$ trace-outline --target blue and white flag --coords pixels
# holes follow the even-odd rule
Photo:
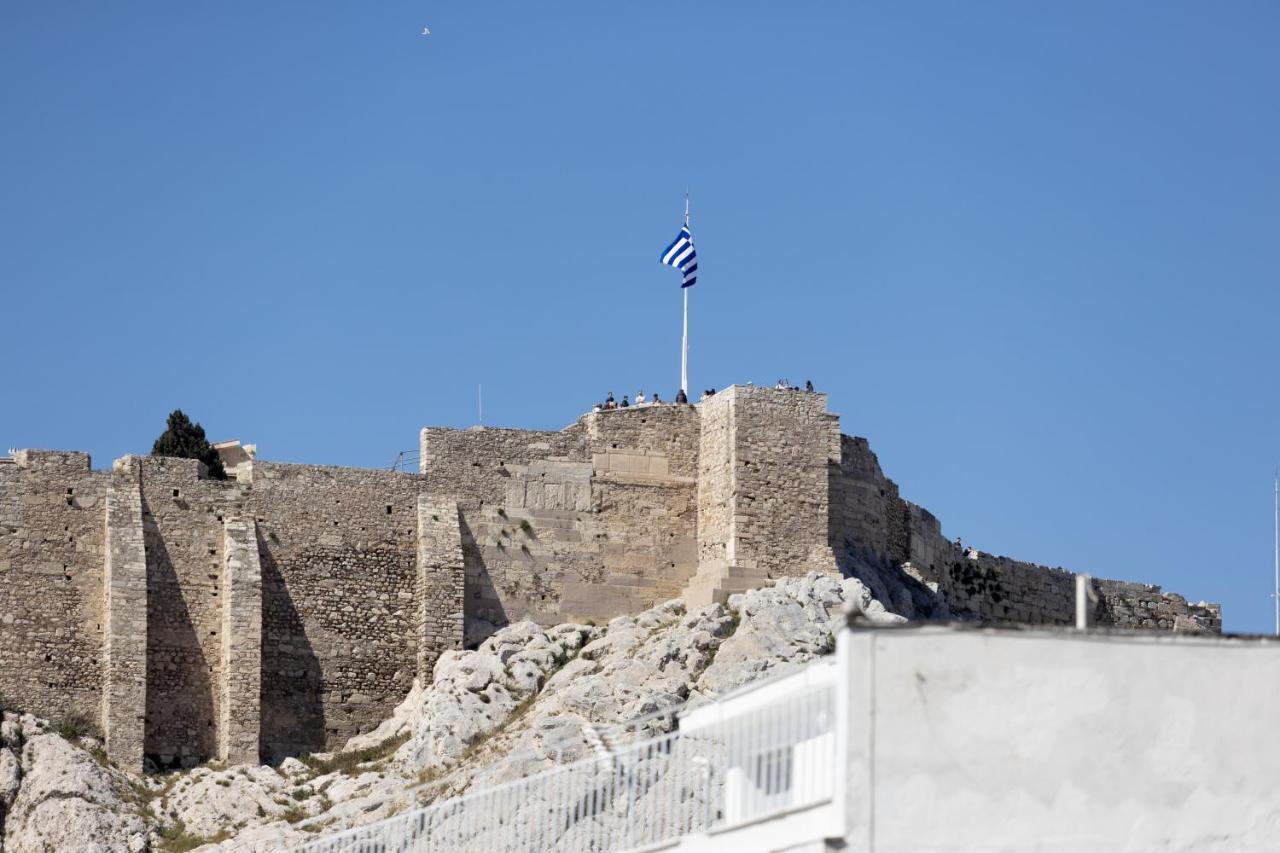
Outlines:
[[[680,269],[684,275],[682,287],[689,287],[696,283],[697,262],[696,253],[689,228],[687,223],[681,230],[677,238],[663,253],[661,257],[661,263]]]

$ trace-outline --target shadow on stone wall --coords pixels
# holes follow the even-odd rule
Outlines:
[[[147,678],[144,753],[159,769],[189,767],[209,759],[216,753],[212,674],[167,546],[144,497],[142,502],[147,571]]]
[[[261,719],[260,752],[264,762],[275,764],[287,757],[324,750],[326,737],[320,662],[306,633],[306,627],[267,543],[259,532],[258,543],[262,577],[262,622]]]
[[[473,648],[495,631],[509,623],[501,598],[485,564],[482,553],[464,514],[460,514],[459,520],[465,575],[464,594],[464,616],[467,627],[465,631],[467,647]]]
[[[934,620],[951,619],[952,615],[944,599],[919,580],[906,572],[895,563],[897,558],[879,553],[865,545],[860,545],[846,538],[841,548],[834,551],[842,577],[858,579],[886,609],[910,619],[927,619]]]

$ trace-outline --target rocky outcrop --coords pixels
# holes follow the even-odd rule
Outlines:
[[[147,824],[143,814],[142,799],[129,776],[104,764],[101,743],[90,738],[69,739],[51,731],[45,723],[29,715],[5,714],[0,736],[0,825],[3,829],[3,850],[7,853],[42,853],[53,850],[75,850],[87,853],[110,853],[117,850],[138,853],[148,847]]]

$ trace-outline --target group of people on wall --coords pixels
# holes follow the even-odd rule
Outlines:
[[[634,403],[625,393],[620,402],[616,400],[612,391],[608,392],[604,401],[594,404],[592,409],[593,413],[610,410],[637,407],[644,407],[669,404],[662,400],[657,392],[653,393],[651,397],[646,397],[642,389],[634,395]],[[774,389],[782,390],[801,391],[812,393],[814,389],[812,382],[807,380],[803,389],[792,385],[785,379],[779,379]],[[689,400],[684,390],[680,389],[676,393],[674,399],[670,404],[688,404]],[[699,403],[716,394],[716,388],[710,388],[703,391]],[[750,386],[754,383],[746,383]]]
[[[616,401],[612,391],[609,391],[606,398],[603,402],[594,404],[593,412],[623,408],[638,407],[643,407],[668,404],[656,392],[648,399],[641,389],[636,393],[634,404],[630,401],[627,395],[623,395],[621,402]],[[676,394],[673,403],[677,404],[688,403],[687,397],[681,389]]]

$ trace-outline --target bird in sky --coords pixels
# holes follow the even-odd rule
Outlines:
[[[431,32],[430,28],[424,27],[421,33],[422,36],[430,36]]]

